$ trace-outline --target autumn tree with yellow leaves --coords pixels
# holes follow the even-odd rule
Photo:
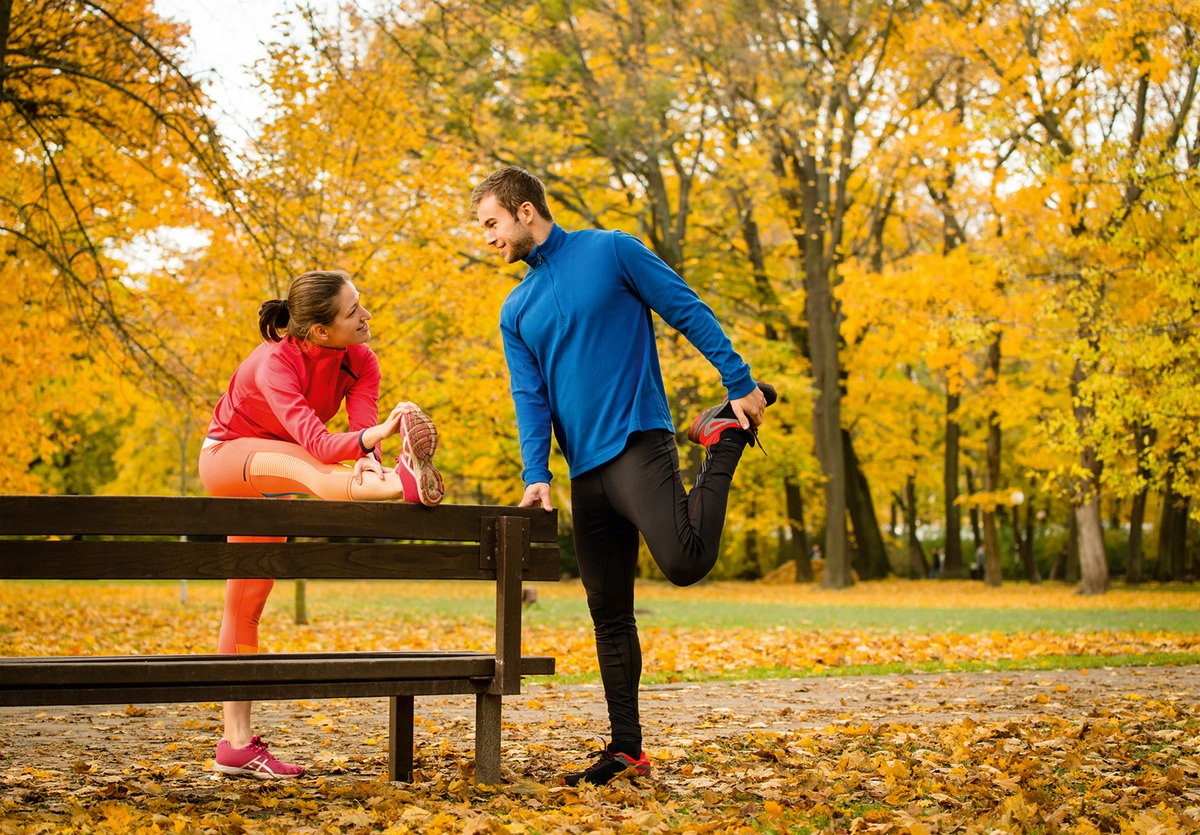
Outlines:
[[[1032,322],[1015,322],[1016,327],[1032,327],[1034,337],[1046,345],[1055,388],[1071,396],[1070,410],[1042,418],[1039,434],[1050,449],[1067,456],[1059,465],[1032,468],[1069,497],[1078,534],[1083,593],[1101,593],[1109,582],[1101,519],[1101,491],[1137,492],[1124,461],[1138,454],[1134,436],[1163,427],[1170,450],[1193,442],[1178,435],[1176,419],[1196,415],[1194,405],[1168,415],[1137,395],[1128,347],[1178,383],[1178,354],[1152,349],[1153,342],[1196,346],[1194,280],[1179,282],[1168,276],[1185,265],[1189,237],[1171,203],[1193,188],[1197,147],[1195,96],[1197,65],[1189,46],[1200,18],[1192,2],[1134,9],[1126,4],[1057,2],[1038,9],[996,1],[958,10],[946,5],[946,40],[978,68],[989,95],[979,97],[976,118],[1003,129],[1004,177],[993,178],[998,226],[987,246],[1012,277],[1037,297]],[[1182,472],[1169,451],[1156,473],[1139,476],[1160,479],[1168,516],[1182,504],[1168,487]],[[1179,310],[1179,293],[1192,299]]]
[[[752,367],[784,393],[763,432],[769,457],[746,456],[718,570],[756,574],[789,557],[804,577],[809,540],[824,546],[823,585],[842,588],[857,577],[927,573],[933,544],[945,543],[945,575],[963,577],[977,545],[985,552],[984,581],[1078,577],[1081,592],[1103,593],[1117,552],[1129,578],[1179,578],[1197,567],[1200,305],[1194,223],[1200,132],[1196,108],[1198,3],[1188,0],[1139,8],[1114,0],[817,3],[812,0],[658,3],[639,0],[383,3],[346,8],[334,23],[296,16],[259,69],[269,105],[236,166],[228,166],[197,87],[178,70],[182,31],[155,16],[150,4],[40,0],[15,6],[4,26],[0,91],[5,149],[3,229],[6,258],[24,277],[10,314],[25,329],[0,381],[27,405],[6,416],[3,489],[74,489],[35,466],[89,442],[112,467],[84,485],[114,491],[183,489],[211,404],[254,339],[253,309],[303,268],[348,268],[374,314],[386,398],[416,400],[436,417],[446,440],[440,461],[454,501],[512,501],[520,493],[518,449],[496,324],[500,301],[521,272],[491,259],[467,206],[472,185],[498,164],[524,164],[544,180],[563,225],[620,228],[640,237],[709,301]],[[677,426],[722,393],[702,358],[666,327],[659,338]],[[132,248],[177,227],[204,229],[207,245],[144,275],[130,268]],[[1064,543],[1037,563],[1034,546],[1056,527]],[[149,475],[166,455],[179,478]]]
[[[0,488],[8,490],[69,489],[69,472],[90,440],[131,419],[138,387],[150,383],[154,390],[185,402],[192,394],[191,364],[173,325],[179,298],[165,269],[153,276],[141,275],[135,263],[146,250],[168,257],[176,246],[167,231],[197,227],[206,211],[197,198],[198,183],[217,196],[226,194],[228,167],[200,88],[181,70],[183,29],[156,16],[151,1],[95,3],[84,0],[31,0],[4,4],[0,19],[0,139],[5,160],[0,169],[0,233],[11,289],[0,302],[4,317],[16,325],[12,348],[0,366],[0,383],[6,395],[3,423],[4,466],[0,468]],[[101,483],[75,483],[74,489],[99,487]]]

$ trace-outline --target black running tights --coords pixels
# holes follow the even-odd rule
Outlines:
[[[730,430],[708,451],[708,458],[690,494],[684,490],[674,436],[663,429],[632,434],[625,450],[615,459],[572,480],[571,488],[576,554],[594,625],[598,660],[610,718],[614,746],[634,748],[626,752],[636,757],[642,741],[637,696],[643,659],[634,614],[634,584],[641,533],[658,567],[673,584],[687,586],[706,576],[717,561],[732,477],[750,434]]]

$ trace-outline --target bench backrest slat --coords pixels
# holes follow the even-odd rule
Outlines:
[[[0,496],[0,536],[72,535],[214,536],[237,535],[310,537],[396,537],[399,530],[407,540],[479,541],[482,516],[518,516],[530,519],[530,542],[555,543],[557,535],[556,515],[537,508],[466,505],[442,505],[432,510],[421,505],[392,502],[346,502],[277,499],[150,496]]]
[[[503,518],[521,523],[521,541],[529,547],[515,580],[557,580],[559,573],[556,514],[532,508],[448,504],[434,508],[394,502],[349,502],[199,497],[123,496],[35,496],[1,495],[0,500],[0,536],[30,538],[0,540],[0,579],[210,579],[267,577],[281,579],[463,579],[496,580],[499,549],[504,546],[497,532]],[[288,543],[225,543],[226,535],[292,537]]]

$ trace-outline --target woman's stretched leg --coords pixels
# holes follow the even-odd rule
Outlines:
[[[295,495],[310,495],[329,500],[355,500],[362,501],[391,500],[420,501],[415,482],[405,471],[385,470],[382,478],[371,472],[363,473],[361,484],[357,482],[350,468],[341,464],[326,464],[317,460],[299,445],[283,441],[248,438],[223,441],[207,447],[201,453],[201,478],[210,494],[215,496],[276,497]]]

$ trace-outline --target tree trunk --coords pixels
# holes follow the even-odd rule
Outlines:
[[[1042,580],[1038,566],[1033,553],[1033,542],[1035,530],[1035,521],[1036,515],[1033,502],[1029,501],[1026,505],[1026,513],[1024,527],[1024,534],[1021,538],[1020,554],[1025,570],[1026,577],[1031,585],[1040,585]],[[1015,517],[1020,515],[1015,513]]]
[[[854,449],[852,437],[848,431],[842,430],[842,436],[849,490],[847,504],[853,530],[857,557],[856,566],[860,579],[883,579],[890,573],[890,563],[867,480]]]
[[[813,410],[814,432],[817,456],[825,480],[824,489],[826,511],[825,528],[825,566],[821,583],[821,587],[839,589],[853,584],[850,568],[851,559],[846,521],[847,476],[840,433],[840,402],[836,378],[836,368],[828,368],[829,357],[825,356],[823,360],[814,362],[817,392]],[[826,335],[818,332],[810,332],[814,358],[829,350],[828,344],[818,348],[816,343],[826,341]],[[810,306],[818,306],[824,303],[819,294],[815,300],[810,296]]]
[[[1085,595],[1102,594],[1107,590],[1108,580],[1108,571],[1102,531],[1102,522],[1100,504],[1098,497],[1094,498],[1075,508],[1075,514],[1078,524],[1079,557],[1081,578],[1079,593]]]
[[[1174,550],[1172,546],[1172,538],[1174,533],[1175,499],[1169,474],[1166,486],[1163,494],[1159,518],[1158,535],[1158,547],[1155,571],[1155,579],[1160,582],[1167,582],[1175,579],[1172,561]]]
[[[1085,442],[1080,452],[1080,464],[1083,475],[1077,480],[1072,500],[1079,529],[1079,556],[1081,576],[1080,593],[1086,595],[1102,594],[1108,589],[1109,573],[1104,543],[1099,491],[1101,468],[1094,446]],[[1087,376],[1081,360],[1077,360],[1072,374],[1071,391],[1076,405],[1074,409],[1077,430],[1081,439],[1086,437],[1093,418],[1092,408],[1081,395],[1082,384]]]
[[[956,415],[960,400],[959,395],[955,393],[948,393],[946,403],[946,435],[943,477],[945,512],[945,538],[944,563],[941,576],[949,578],[961,578],[967,576],[963,558],[961,536],[961,510],[957,503],[958,493],[960,430]]]
[[[1079,568],[1080,564],[1079,555],[1079,527],[1077,515],[1072,508],[1069,514],[1068,546],[1065,558],[1065,563],[1063,579],[1066,583],[1071,584],[1079,582]]]
[[[1002,580],[1002,564],[996,522],[996,511],[989,502],[982,511],[982,520],[985,550],[984,582],[987,586],[1000,587]],[[998,490],[1000,477],[1001,437],[998,412],[994,408],[989,414],[986,447],[986,459],[984,479],[984,490],[990,492]],[[987,367],[990,385],[994,386],[1000,375],[1001,334],[997,331],[988,349]]]
[[[808,536],[805,523],[802,495],[799,485],[789,478],[785,478],[785,495],[790,533],[791,531],[790,544],[791,557],[795,562],[796,573],[795,578],[796,582],[812,582],[814,578]]]
[[[744,563],[739,575],[739,579],[750,580],[760,579],[763,575],[758,535],[751,529],[745,536]]]
[[[1126,562],[1126,582],[1135,584],[1143,581],[1143,529],[1146,505],[1148,497],[1148,488],[1142,488],[1133,498],[1130,514],[1130,529]]]
[[[986,586],[997,587],[1002,586],[1002,569],[999,540],[997,531],[996,514],[994,510],[983,510],[981,514],[983,527],[985,556],[984,563],[984,581]]]
[[[1145,578],[1144,541],[1144,528],[1145,514],[1149,493],[1149,486],[1144,486],[1133,498],[1130,516],[1130,529],[1126,567],[1126,583],[1141,583]],[[1149,485],[1150,477],[1146,460],[1148,451],[1155,442],[1157,433],[1154,428],[1145,426],[1140,420],[1134,427],[1134,438],[1138,475],[1143,485]]]
[[[976,552],[979,553],[983,545],[983,536],[980,524],[980,514],[977,506],[972,505],[969,511],[969,522],[972,532],[973,544]],[[975,494],[974,474],[972,468],[966,467],[965,473],[968,494]]]
[[[1159,581],[1173,581],[1182,579],[1186,560],[1187,534],[1187,501],[1175,491],[1172,475],[1168,474],[1166,488],[1164,493],[1160,518],[1160,533],[1156,577]]]
[[[828,175],[818,170],[818,160],[810,153],[805,153],[795,173],[809,186],[802,188],[803,244],[806,296],[805,306],[815,394],[813,410],[813,431],[817,457],[825,480],[824,488],[826,513],[824,558],[826,562],[820,586],[827,588],[844,588],[853,584],[846,519],[848,486],[841,422],[841,398],[839,372],[839,312],[832,291],[830,265],[826,262],[823,249],[827,231],[823,206],[827,206]]]
[[[962,552],[961,529],[961,510],[957,503],[959,488],[960,427],[957,415],[961,397],[947,374],[945,445],[943,479],[945,510],[945,539],[940,577],[961,579],[967,575]],[[941,173],[945,188],[936,188],[931,181],[926,183],[935,202],[941,210],[943,223],[943,255],[948,255],[965,242],[964,231],[954,212],[949,196],[953,190],[956,174],[953,165],[946,165]],[[962,97],[956,96],[955,125],[962,124],[966,103]]]
[[[929,574],[929,569],[923,549],[917,533],[918,518],[917,511],[916,488],[914,479],[911,475],[906,479],[905,492],[905,512],[909,575],[911,579],[925,579]]]
[[[1200,573],[1200,524],[1193,524],[1188,508],[1190,498],[1185,501],[1185,509],[1182,515],[1182,530],[1185,552],[1183,570],[1183,579],[1187,582],[1194,582],[1197,574]],[[1191,546],[1187,547],[1187,538],[1190,532],[1191,538]]]

